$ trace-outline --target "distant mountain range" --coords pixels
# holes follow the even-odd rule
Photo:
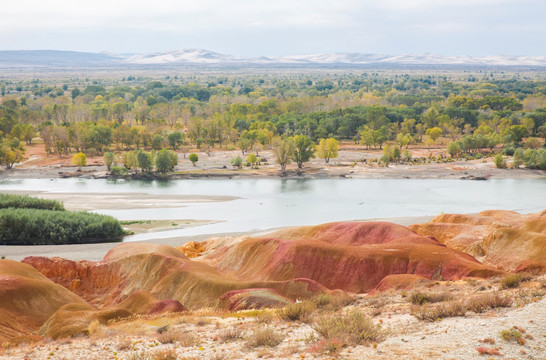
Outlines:
[[[262,57],[245,57],[229,55],[201,49],[185,49],[145,54],[128,54],[94,53],[51,50],[34,50],[0,51],[0,66],[9,67],[43,67],[144,65],[152,66],[169,65],[226,65],[233,66],[249,64],[268,66],[283,65],[311,66],[322,65],[398,65],[448,65],[471,66],[521,66],[542,67],[546,66],[546,56],[510,56],[500,55],[479,57],[463,56],[444,56],[432,54],[383,55],[360,53],[339,53]]]

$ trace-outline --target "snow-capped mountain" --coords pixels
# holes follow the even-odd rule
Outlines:
[[[510,56],[500,55],[479,57],[463,56],[445,56],[427,53],[421,54],[388,55],[357,53],[334,53],[261,57],[246,57],[229,55],[201,49],[184,49],[154,53],[125,55],[108,53],[91,53],[48,50],[0,51],[0,66],[88,66],[145,65],[149,66],[174,65],[228,65],[232,66],[250,64],[269,66],[279,65],[286,66],[291,64],[300,66],[325,65],[371,65],[375,64],[398,65],[447,65],[470,66],[521,66],[546,67],[546,56]]]

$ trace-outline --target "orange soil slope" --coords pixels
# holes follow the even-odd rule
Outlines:
[[[85,305],[85,301],[75,294],[48,279],[31,266],[10,260],[0,260],[0,342],[19,336],[27,335],[38,328],[58,309],[65,304],[74,303]]]
[[[218,271],[238,279],[261,281],[280,281],[296,278],[308,278],[314,280],[330,289],[339,289],[351,292],[366,292],[371,290],[386,276],[394,274],[415,274],[431,279],[441,279],[452,280],[464,277],[488,277],[501,274],[499,270],[483,265],[467,254],[449,248],[432,238],[418,235],[403,226],[381,222],[342,222],[309,227],[295,228],[281,231],[264,238],[251,238],[243,240],[229,247],[219,248],[211,254],[204,257],[204,261],[215,264]]]
[[[125,243],[117,246],[108,253],[101,262],[73,261],[58,258],[28,257],[22,261],[33,266],[57,283],[66,286],[98,308],[116,306],[128,298],[136,291],[143,290],[160,301],[174,300],[191,309],[219,305],[221,296],[228,291],[261,288],[272,288],[290,299],[310,297],[317,293],[329,292],[324,286],[312,280],[295,278],[282,281],[243,281],[227,277],[205,263],[190,260],[177,250],[169,246],[138,243]]]
[[[525,262],[532,261],[536,268],[546,268],[546,210],[535,214],[521,215],[515,212],[490,210],[473,215],[444,214],[436,217],[428,223],[412,225],[409,227],[419,234],[433,236],[449,247],[463,251],[478,258],[485,264],[492,265],[508,271],[512,271]]]

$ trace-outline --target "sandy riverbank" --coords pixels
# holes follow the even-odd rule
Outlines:
[[[537,178],[546,177],[546,171],[525,169],[496,169],[492,157],[469,161],[459,160],[447,163],[407,164],[391,164],[387,167],[381,167],[369,160],[379,158],[383,153],[379,150],[362,150],[350,147],[339,150],[339,157],[331,160],[327,165],[323,159],[314,159],[304,164],[303,170],[298,170],[295,164],[291,164],[287,167],[288,172],[281,176],[291,178],[333,178],[340,177],[381,179],[400,178],[424,179],[499,178]],[[263,162],[259,169],[251,169],[247,167],[237,171],[230,164],[230,160],[236,156],[247,157],[237,150],[216,150],[209,153],[198,152],[199,160],[195,167],[180,153],[179,162],[170,178],[179,179],[219,177],[224,178],[239,178],[243,177],[261,178],[280,177],[279,166],[275,163],[273,153],[268,150],[260,152]],[[46,163],[36,155],[32,160],[28,160],[10,170],[0,169],[0,179],[60,178],[64,177],[105,178],[109,176],[101,157],[90,159],[87,166],[78,171],[78,167],[72,166],[70,158],[49,158]],[[442,149],[410,149],[415,157],[439,156]]]
[[[28,195],[41,198],[55,200],[63,202],[67,210],[87,211],[100,209],[117,210],[124,210],[144,208],[173,208],[182,207],[189,203],[208,202],[217,202],[234,200],[238,197],[229,196],[189,195],[131,193],[60,193],[56,192],[16,190],[13,191],[0,189],[1,192],[6,193],[24,195]]]

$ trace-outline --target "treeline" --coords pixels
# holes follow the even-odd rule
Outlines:
[[[97,81],[80,89],[74,82],[58,88],[49,89],[38,80],[17,85],[17,95],[4,96],[0,110],[0,161],[8,167],[21,160],[25,145],[30,145],[37,134],[42,138],[47,152],[61,156],[73,151],[91,154],[102,154],[107,151],[159,151],[167,148],[186,151],[193,147],[238,147],[242,152],[272,148],[275,138],[305,135],[317,144],[322,139],[352,140],[368,147],[381,148],[385,142],[397,142],[401,147],[423,142],[431,146],[439,139],[447,137],[453,142],[459,142],[462,152],[503,144],[519,148],[527,138],[543,139],[546,135],[546,82],[512,78],[495,79],[492,73],[483,73],[480,80],[474,75],[448,76],[444,74],[422,76],[403,74],[386,75],[371,72],[360,74],[315,74],[218,77],[203,77],[199,83],[176,77],[149,81],[141,79],[139,85],[132,85],[134,80],[127,79],[107,85]],[[4,83],[11,88],[18,84]]]
[[[124,233],[118,220],[108,216],[82,212],[72,212],[66,211],[61,203],[55,201],[39,199],[26,196],[21,196],[1,194],[0,199],[0,245],[45,245],[93,243],[115,241],[119,241]]]

